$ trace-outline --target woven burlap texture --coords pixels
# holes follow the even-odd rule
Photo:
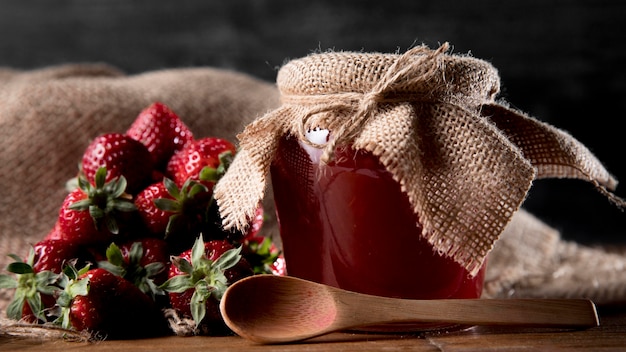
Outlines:
[[[497,70],[487,62],[466,56],[448,54],[448,45],[444,44],[435,51],[421,45],[401,54],[333,52],[315,54],[289,62],[280,69],[277,79],[282,105],[249,125],[239,137],[241,149],[227,174],[216,187],[215,193],[226,228],[245,228],[259,201],[263,198],[270,166],[279,141],[284,135],[296,136],[304,143],[312,144],[304,137],[305,131],[317,127],[330,130],[332,138],[327,145],[313,145],[323,149],[322,162],[329,162],[337,145],[348,144],[376,155],[406,193],[423,228],[422,235],[442,254],[451,257],[473,274],[477,273],[491,249],[525,198],[534,179],[547,177],[578,178],[592,182],[604,193],[619,203],[606,189],[615,189],[617,182],[587,148],[568,134],[495,101],[501,87]]]
[[[489,255],[482,298],[581,298],[592,299],[597,305],[623,305],[626,301],[626,248],[622,246],[585,246],[575,242],[563,240],[558,231],[550,227],[531,214],[521,209],[513,218]]]

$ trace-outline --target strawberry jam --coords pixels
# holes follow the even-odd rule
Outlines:
[[[485,267],[474,277],[452,259],[439,255],[421,235],[421,229],[411,208],[408,198],[377,158],[369,153],[348,148],[338,148],[333,161],[322,167],[318,166],[321,150],[300,143],[295,137],[285,137],[281,141],[271,169],[275,201],[287,269],[289,275],[353,291],[380,296],[411,299],[478,298],[481,294]]]

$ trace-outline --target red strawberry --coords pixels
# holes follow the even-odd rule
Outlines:
[[[178,253],[192,246],[194,241],[206,228],[207,211],[211,197],[205,186],[192,180],[187,180],[180,189],[171,179],[164,178],[162,182],[151,185],[138,194],[134,202],[145,225],[153,235],[167,240],[171,247],[171,251]]]
[[[47,313],[54,306],[55,302],[54,294],[61,289],[56,285],[59,280],[59,275],[49,270],[41,270],[35,269],[35,261],[37,256],[34,248],[31,248],[25,261],[15,255],[9,255],[16,261],[7,267],[7,271],[14,274],[15,278],[9,275],[0,275],[0,288],[15,289],[14,295],[6,310],[7,317],[17,320],[22,319],[29,322],[44,322],[48,321]],[[57,270],[57,265],[52,263],[60,263],[64,260],[58,259],[51,259],[48,263],[40,263],[39,267],[43,268],[49,266]],[[63,256],[70,253],[59,253],[55,250],[50,250],[52,256],[61,255]]]
[[[196,140],[183,149],[172,156],[167,166],[167,175],[173,179],[177,185],[181,186],[190,178],[197,181],[201,181],[212,192],[213,185],[226,170],[236,151],[235,146],[230,142],[224,139],[213,137],[207,137]]]
[[[82,159],[82,172],[87,180],[93,180],[98,169],[104,167],[108,170],[105,180],[108,181],[124,176],[127,181],[127,192],[133,194],[139,191],[151,182],[153,167],[152,157],[146,147],[140,142],[126,135],[118,133],[106,133],[97,137],[89,144],[84,153]]]
[[[259,233],[263,224],[264,218],[264,212],[261,204],[257,209],[255,216],[251,223],[245,236],[241,242],[243,247],[242,253],[244,258],[249,262],[252,267],[255,274],[272,274],[281,276],[286,275],[286,268],[284,258],[281,252],[269,237],[264,237]]]
[[[265,212],[262,204],[260,203],[255,212],[254,218],[252,219],[245,235],[245,239],[251,239],[259,237],[259,233],[263,225],[264,221]]]
[[[166,293],[157,286],[168,280],[167,270],[170,263],[170,257],[167,243],[163,240],[154,238],[145,238],[135,241],[130,241],[123,243],[118,247],[114,242],[106,249],[106,255],[107,261],[101,261],[98,263],[99,267],[103,268],[131,282],[143,292],[155,299],[157,295],[163,295]]]
[[[79,177],[79,187],[68,194],[64,200],[60,209],[56,227],[48,237],[72,241],[82,245],[90,245],[107,243],[112,236],[119,233],[119,228],[117,218],[122,213],[136,211],[135,207],[124,192],[126,185],[125,177],[115,178],[105,184],[106,169],[101,167],[95,175],[94,185]]]
[[[79,331],[88,331],[97,333],[113,339],[122,338],[135,338],[164,335],[168,328],[164,317],[159,308],[151,298],[130,282],[102,268],[78,271],[74,277],[66,278],[65,289],[60,295],[57,302],[60,308],[60,316],[55,322],[65,328],[72,328]]]
[[[171,306],[183,315],[192,317],[196,323],[197,328],[201,323],[214,332],[221,332],[225,327],[219,311],[219,303],[227,287],[233,283],[245,277],[253,275],[251,268],[247,262],[240,256],[241,247],[236,248],[227,241],[211,241],[204,243],[200,235],[191,249],[184,252],[179,257],[173,257],[169,272],[169,279],[162,286],[169,294]]]
[[[92,259],[90,253],[75,242],[58,239],[44,239],[33,246],[34,255],[33,260],[33,271],[38,272],[48,270],[58,274],[62,272],[65,266],[72,261],[80,265],[84,265]]]
[[[160,209],[154,201],[158,199],[173,199],[166,187],[164,182],[157,182],[150,185],[137,194],[134,201],[135,205],[142,220],[147,229],[153,234],[159,237],[163,238],[165,234],[170,217],[172,212]]]
[[[169,107],[160,102],[156,102],[151,105],[139,113],[137,117],[125,134],[144,144],[153,157],[154,164],[157,169],[164,170],[168,161],[175,152],[180,150],[193,140],[193,134],[189,129]]]

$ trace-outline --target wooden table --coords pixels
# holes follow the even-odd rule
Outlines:
[[[599,327],[581,331],[533,329],[516,329],[500,327],[476,327],[462,331],[447,333],[431,333],[407,335],[336,333],[296,344],[276,345],[259,345],[236,336],[216,337],[168,337],[125,341],[69,342],[60,340],[44,341],[37,339],[26,339],[0,336],[0,351],[79,351],[83,350],[92,352],[109,351],[205,351],[398,351],[520,351],[553,350],[626,351],[626,307],[601,307],[599,310],[601,323]]]

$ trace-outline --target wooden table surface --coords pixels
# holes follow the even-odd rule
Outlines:
[[[260,345],[236,336],[216,337],[168,337],[149,339],[121,341],[71,342],[61,340],[47,341],[9,337],[0,334],[0,351],[76,351],[87,350],[91,352],[108,351],[260,351],[452,351],[512,351],[561,350],[618,351],[626,350],[626,307],[603,307],[599,309],[601,323],[599,327],[577,331],[566,330],[520,329],[497,327],[476,327],[462,331],[446,333],[432,333],[405,335],[338,333],[320,337],[296,344],[274,345]]]

